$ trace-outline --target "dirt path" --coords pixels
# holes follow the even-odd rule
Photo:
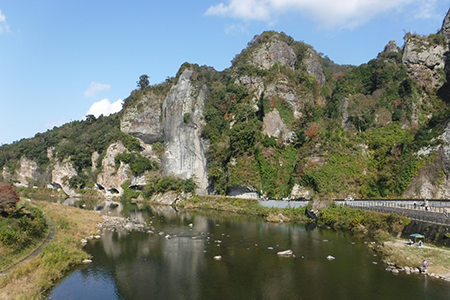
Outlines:
[[[28,256],[16,264],[12,266],[6,270],[0,273],[0,277],[5,276],[15,269],[19,266],[31,260],[37,256],[42,250],[44,246],[48,244],[53,238],[55,234],[55,230],[53,225],[49,218],[45,215],[46,220],[49,225],[50,228],[50,232],[46,239],[43,241],[41,245],[37,248]]]

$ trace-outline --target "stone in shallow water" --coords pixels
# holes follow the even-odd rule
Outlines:
[[[328,255],[327,257],[328,261],[329,259],[330,261],[335,259],[335,257],[330,255]]]
[[[285,257],[291,257],[293,255],[293,251],[291,250],[284,250],[286,251],[281,251],[277,253],[278,256]]]
[[[223,258],[219,255],[218,256],[214,256],[214,259],[219,261],[220,260]]]

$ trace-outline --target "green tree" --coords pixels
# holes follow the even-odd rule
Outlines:
[[[140,90],[144,90],[148,88],[150,85],[149,76],[144,74],[139,77],[139,81],[137,81],[137,86]]]

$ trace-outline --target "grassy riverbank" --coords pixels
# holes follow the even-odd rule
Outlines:
[[[270,222],[293,222],[304,223],[309,221],[305,213],[305,207],[284,209],[280,208],[271,208],[258,205],[258,200],[254,200],[233,198],[216,196],[202,196],[188,199],[176,203],[175,206],[184,208],[185,209],[210,209],[214,210],[232,212],[232,213],[245,214],[261,216]]]
[[[27,201],[23,200],[18,203],[17,208],[12,214],[6,217],[0,215],[0,272],[4,271],[22,260],[26,257],[42,244],[49,232],[48,225],[42,212],[30,203]]]
[[[400,268],[409,267],[415,268],[422,267],[423,259],[429,263],[428,274],[433,274],[442,275],[445,279],[450,278],[450,249],[446,248],[440,248],[432,245],[418,246],[409,246],[407,241],[399,238],[401,233],[405,226],[409,224],[410,220],[404,217],[394,213],[386,214],[334,205],[321,210],[319,215],[318,224],[324,226],[328,226],[340,230],[349,231],[362,238],[369,238],[376,242],[373,244],[369,244],[374,250],[382,255],[383,259],[386,263],[391,263]]]
[[[81,245],[80,240],[85,237],[90,235],[97,234],[96,224],[102,222],[102,217],[95,212],[82,210],[77,208],[41,201],[33,201],[33,203],[49,217],[55,228],[55,235],[52,241],[44,247],[41,253],[35,258],[30,261],[19,266],[6,276],[0,279],[0,299],[42,299],[45,292],[54,286],[58,279],[62,278],[67,271],[74,266],[80,264],[82,260],[90,257],[87,253],[81,250]]]

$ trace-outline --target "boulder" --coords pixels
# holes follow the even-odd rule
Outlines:
[[[283,251],[277,252],[277,255],[281,257],[292,257],[293,255],[293,251],[291,250],[287,250]]]

